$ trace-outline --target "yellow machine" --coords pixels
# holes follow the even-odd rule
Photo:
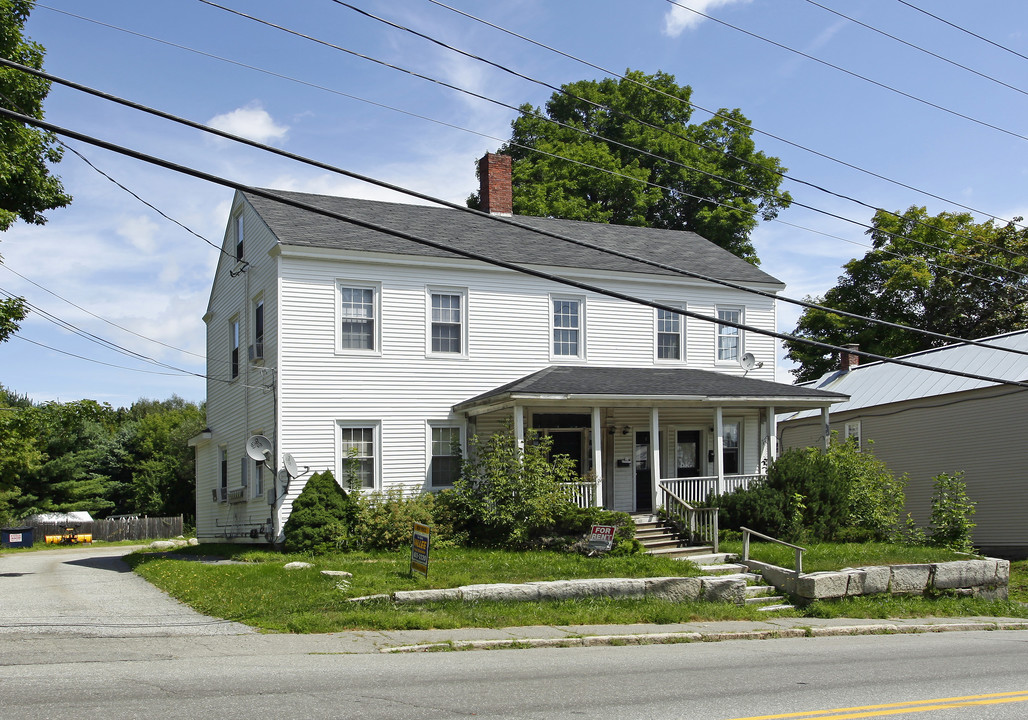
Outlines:
[[[78,534],[75,527],[67,527],[61,535],[44,535],[45,544],[67,544],[92,543],[92,534]]]

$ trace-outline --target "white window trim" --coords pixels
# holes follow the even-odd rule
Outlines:
[[[688,355],[686,342],[687,336],[687,320],[685,314],[679,314],[679,324],[680,358],[663,358],[659,357],[659,349],[660,321],[659,316],[661,311],[655,308],[653,311],[653,357],[655,363],[668,364],[681,364],[686,362]],[[661,303],[670,307],[677,308],[683,311],[687,310],[687,304],[671,303]]]
[[[370,493],[382,490],[382,436],[380,420],[364,420],[336,419],[334,432],[335,444],[336,468],[335,475],[337,483],[347,490],[349,486],[349,480],[347,474],[347,456],[343,449],[342,432],[343,428],[372,428],[374,486],[367,488],[361,488],[362,492]]]
[[[264,360],[264,351],[267,334],[267,307],[264,298],[263,291],[253,298],[251,309],[251,317],[253,320],[253,333],[252,342],[248,345],[247,358],[248,362],[253,363],[262,364]],[[259,339],[257,335],[257,311],[260,307],[262,316],[262,323],[264,327],[263,333]],[[258,341],[260,344],[260,353],[257,352],[258,348]]]
[[[574,362],[587,360],[586,344],[587,330],[587,310],[586,297],[579,295],[551,294],[548,296],[547,315],[547,338],[550,360],[554,362]],[[578,316],[579,320],[578,335],[578,355],[559,355],[554,352],[555,348],[554,333],[554,301],[562,301],[577,302],[579,309]]]
[[[856,447],[859,452],[862,448],[862,429],[860,420],[849,420],[844,423],[844,440],[848,440],[853,436],[856,440]],[[855,428],[855,432],[850,431]]]
[[[426,313],[426,340],[425,349],[426,357],[445,359],[467,359],[469,355],[468,341],[469,337],[468,319],[469,315],[468,288],[452,286],[427,286],[425,295]],[[432,346],[432,298],[434,294],[449,295],[457,295],[461,297],[461,353],[433,351]]]
[[[455,428],[458,432],[461,457],[466,457],[466,431],[464,425],[460,421],[454,420],[427,421],[426,446],[426,460],[425,487],[429,490],[437,490],[452,487],[452,485],[443,485],[437,486],[432,484],[433,436],[432,429],[439,428]]]
[[[243,213],[241,210],[234,216],[233,231],[233,250],[232,255],[235,259],[237,263],[244,262],[246,254],[246,242],[245,223]]]
[[[745,464],[744,459],[744,449],[746,425],[744,417],[731,417],[725,416],[722,421],[722,433],[728,425],[738,424],[738,438],[737,453],[738,469],[736,474],[746,474],[744,471]],[[722,442],[722,452],[729,447]],[[722,456],[722,468],[724,459]]]
[[[382,356],[382,316],[381,283],[362,281],[354,281],[337,278],[335,282],[334,293],[334,346],[336,355]],[[374,312],[373,349],[346,348],[342,347],[342,308],[341,291],[344,287],[372,291]]]
[[[229,361],[230,380],[234,381],[243,375],[243,366],[247,361],[243,354],[242,326],[240,316],[236,315],[230,319],[228,324],[229,336]],[[233,353],[237,356],[233,362]]]
[[[715,364],[724,365],[739,365],[741,359],[745,352],[745,332],[741,329],[737,329],[738,333],[738,340],[737,357],[733,359],[720,359],[720,341],[722,336],[721,332],[720,313],[722,310],[729,311],[737,311],[739,315],[738,323],[745,324],[745,309],[743,306],[731,305],[717,305],[715,309],[714,317],[716,322],[715,327],[715,331],[714,354]]]

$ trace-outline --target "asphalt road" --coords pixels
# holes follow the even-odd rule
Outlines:
[[[4,554],[0,559],[0,635],[26,632],[85,637],[109,637],[191,635],[231,635],[253,632],[246,626],[207,617],[178,602],[133,573],[121,559],[132,548],[83,545],[44,551]]]

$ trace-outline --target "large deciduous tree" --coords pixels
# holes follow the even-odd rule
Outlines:
[[[756,265],[759,261],[749,236],[760,218],[771,219],[792,200],[780,187],[784,170],[778,159],[756,150],[748,120],[737,110],[720,110],[717,116],[698,124],[689,124],[691,87],[678,85],[673,75],[658,71],[651,75],[628,69],[624,79],[583,80],[565,85],[547,101],[545,112],[528,104],[521,107],[521,115],[512,122],[512,138],[498,151],[513,158],[513,211],[519,214],[693,231]],[[472,195],[467,204],[477,208],[479,196]]]
[[[0,118],[0,231],[6,231],[19,218],[30,224],[42,224],[46,222],[44,211],[67,205],[71,199],[65,192],[59,178],[49,172],[49,164],[56,163],[61,159],[62,149],[52,134],[6,118]],[[42,69],[44,48],[24,36],[23,29],[33,4],[30,0],[0,0],[0,57],[37,69]],[[0,67],[0,103],[5,108],[40,119],[43,115],[42,104],[49,91],[50,82],[12,68]],[[24,306],[19,298],[0,301],[0,343],[18,328],[18,321],[24,317]]]
[[[869,232],[873,245],[863,258],[849,261],[837,284],[821,298],[807,298],[830,308],[961,338],[973,339],[1028,328],[1028,230],[1018,227],[1021,217],[1003,225],[990,221],[977,223],[969,213],[942,213],[931,217],[924,207],[911,207],[905,213],[876,212]],[[835,345],[858,344],[861,350],[892,357],[948,344],[943,340],[862,320],[845,318],[820,309],[806,309],[801,316],[794,335]],[[794,372],[799,380],[815,379],[836,366],[832,353],[798,342],[786,342],[789,358],[800,365]]]

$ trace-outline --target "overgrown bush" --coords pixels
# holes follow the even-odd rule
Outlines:
[[[355,514],[355,508],[347,494],[336,482],[330,470],[311,475],[299,496],[293,501],[292,510],[284,528],[285,536],[285,548],[287,552],[304,552],[314,554],[322,554],[334,551],[345,545]]]
[[[966,495],[966,486],[962,471],[952,475],[944,473],[937,476],[933,479],[934,488],[931,503],[932,507],[928,537],[929,544],[967,553],[972,550],[971,533],[976,524],[970,520],[975,512],[976,503]]]
[[[868,452],[860,452],[853,442],[833,442],[827,452],[816,448],[789,449],[769,466],[766,482],[754,487],[721,496],[712,502],[721,508],[721,526],[732,530],[745,526],[785,540],[798,541],[888,541],[898,537],[900,516],[904,503],[905,476],[898,478],[878,459]]]
[[[446,544],[447,534],[435,519],[435,495],[429,493],[411,496],[405,496],[401,488],[393,488],[388,491],[365,494],[358,493],[350,495],[357,505],[357,521],[351,529],[348,540],[348,548],[363,550],[395,550],[410,546],[413,524],[418,523],[433,526],[432,542],[435,547]]]
[[[552,440],[529,431],[526,436],[523,449],[519,447],[515,436],[509,425],[482,442],[476,435],[469,441],[469,456],[462,464],[461,476],[450,491],[442,493],[438,501],[445,506],[441,512],[452,525],[454,530],[473,544],[521,546],[553,529],[558,518],[567,513],[570,503],[564,483],[579,481],[573,462],[565,455],[549,457]]]

